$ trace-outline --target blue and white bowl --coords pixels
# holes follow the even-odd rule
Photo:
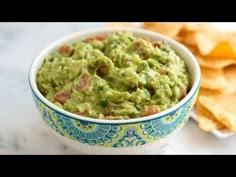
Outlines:
[[[44,123],[62,140],[67,144],[74,147],[87,154],[146,154],[158,149],[169,136],[174,134],[178,130],[182,128],[189,118],[198,93],[201,75],[199,66],[195,58],[188,49],[174,40],[160,34],[140,29],[122,28],[102,28],[91,30],[78,32],[74,34],[64,37],[45,48],[36,58],[32,64],[29,73],[29,81],[34,101]],[[192,87],[187,96],[174,106],[169,109],[159,113],[145,117],[127,120],[100,120],[73,114],[62,109],[47,100],[39,91],[36,84],[36,75],[46,56],[63,44],[67,42],[72,42],[76,40],[85,38],[96,35],[103,35],[116,31],[131,31],[135,36],[146,37],[150,39],[166,41],[178,54],[185,62],[191,75]]]

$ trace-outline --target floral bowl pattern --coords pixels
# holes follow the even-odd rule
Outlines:
[[[48,47],[34,60],[29,73],[29,80],[34,101],[42,119],[46,124],[50,128],[59,135],[63,137],[77,142],[77,146],[83,145],[87,145],[86,147],[100,147],[105,148],[105,153],[107,148],[117,149],[131,147],[141,147],[148,144],[159,141],[172,134],[179,129],[185,124],[189,117],[197,96],[200,82],[200,69],[194,57],[185,47],[169,38],[159,34],[143,30],[124,28],[110,28],[108,29],[101,29],[84,32],[80,32],[69,36],[57,41]],[[65,42],[71,41],[76,38],[90,36],[94,34],[103,34],[120,30],[132,31],[135,34],[163,40],[169,43],[184,59],[188,67],[193,83],[192,88],[186,97],[173,107],[160,113],[145,117],[129,120],[98,120],[84,117],[67,112],[57,107],[44,98],[40,93],[37,88],[35,81],[36,74],[38,69],[41,65],[45,56],[61,44]],[[89,150],[84,149],[85,153],[90,153]]]

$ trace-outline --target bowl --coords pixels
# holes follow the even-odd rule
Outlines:
[[[179,43],[172,39],[163,35],[145,30],[129,28],[112,27],[114,28],[102,28],[78,32],[62,38],[53,43],[44,49],[35,59],[30,67],[29,76],[29,82],[32,92],[33,99],[39,112],[41,119],[54,134],[68,145],[73,147],[86,154],[147,154],[158,150],[165,143],[166,143],[170,136],[174,134],[183,127],[189,118],[194,104],[196,100],[199,88],[201,72],[198,64],[195,58],[189,50]],[[105,35],[108,33],[117,31],[131,31],[135,36],[146,37],[152,40],[161,40],[167,42],[186,63],[192,81],[192,85],[191,89],[184,99],[174,106],[162,112],[145,117],[126,120],[107,120],[95,119],[73,114],[62,109],[47,100],[39,91],[36,84],[36,75],[38,70],[42,64],[46,55],[49,54],[64,43],[86,38],[96,35]]]

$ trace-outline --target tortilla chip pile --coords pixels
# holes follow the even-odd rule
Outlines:
[[[183,44],[192,51],[199,63],[202,73],[201,85],[197,101],[195,106],[200,128],[205,131],[210,131],[222,129],[228,130],[232,132],[236,132],[236,32],[222,32],[218,31],[209,23],[169,23],[147,22],[143,24],[142,28],[161,33],[175,39]],[[117,23],[116,26],[127,26],[132,27],[132,24],[128,23]],[[114,24],[110,24],[110,26],[114,26]]]

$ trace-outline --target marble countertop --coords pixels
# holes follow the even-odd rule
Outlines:
[[[62,36],[84,29],[104,26],[103,23],[0,23],[0,59],[1,63],[0,68],[0,96],[2,101],[0,103],[0,154],[80,154],[80,152],[69,147],[57,139],[39,120],[39,116],[32,99],[27,76],[30,65],[36,55],[46,46]],[[210,133],[206,133],[200,130],[197,125],[196,122],[190,119],[183,129],[170,140],[169,144],[173,153],[180,154],[236,154],[236,135],[226,139],[219,139]],[[230,29],[236,26],[235,24],[225,24],[216,24],[222,27]]]

